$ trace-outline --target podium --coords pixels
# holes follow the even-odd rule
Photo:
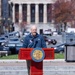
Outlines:
[[[19,57],[19,59],[21,59],[21,60],[30,60],[31,61],[31,66],[30,66],[30,75],[43,75],[43,60],[51,60],[51,59],[54,59],[54,48],[42,48],[42,50],[36,49],[36,48],[34,49],[34,48],[21,48],[19,52],[19,56],[18,57]],[[36,59],[34,57],[36,57]],[[40,59],[40,62],[39,59]],[[43,52],[42,51],[43,50]],[[33,56],[35,56],[33,57]],[[39,56],[41,56],[39,57]],[[40,58],[40,57],[42,57]],[[42,59],[41,59],[42,58]]]

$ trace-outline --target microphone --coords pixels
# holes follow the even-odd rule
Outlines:
[[[30,41],[29,45],[28,46],[29,48],[33,47],[34,43],[34,39],[33,37]]]
[[[37,39],[36,42],[37,43],[38,43]]]

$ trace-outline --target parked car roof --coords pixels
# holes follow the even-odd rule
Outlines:
[[[6,38],[2,36],[1,38],[0,36],[0,42],[7,42],[7,39]]]
[[[19,38],[13,37],[14,38],[10,38],[8,42],[9,43],[20,43],[20,42]]]
[[[14,36],[19,37],[20,37],[20,33],[17,31],[18,32],[13,31],[13,32],[3,34],[6,36],[4,37],[10,38]]]

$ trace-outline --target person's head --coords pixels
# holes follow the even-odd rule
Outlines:
[[[31,33],[34,37],[35,36],[37,32],[37,28],[34,24],[32,27],[31,25]]]

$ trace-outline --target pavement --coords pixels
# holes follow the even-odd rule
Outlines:
[[[44,60],[43,63],[43,75],[75,75],[75,63],[73,62],[67,62],[63,59],[55,59],[53,60]],[[27,74],[27,70],[26,61],[24,60],[13,60],[9,59],[11,60],[0,60],[0,75],[29,75]]]

